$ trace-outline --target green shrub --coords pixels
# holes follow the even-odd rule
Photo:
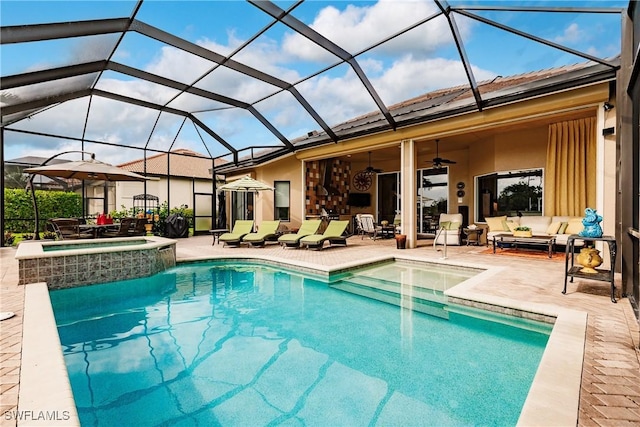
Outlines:
[[[55,191],[36,190],[35,193],[38,206],[40,225],[39,229],[43,230],[46,222],[49,218],[68,217],[82,217],[82,195],[73,192]],[[5,217],[5,228],[14,233],[25,233],[34,231],[34,213],[31,193],[21,189],[4,189]]]

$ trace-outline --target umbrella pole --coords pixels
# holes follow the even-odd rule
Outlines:
[[[35,221],[34,240],[40,240],[39,229],[39,215],[36,196],[35,195],[35,191],[33,187],[33,179],[35,175],[32,174],[28,182],[28,188],[30,188],[32,197],[32,202],[34,213]]]

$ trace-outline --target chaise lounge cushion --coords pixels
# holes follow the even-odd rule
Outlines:
[[[323,234],[315,234],[307,236],[301,239],[300,243],[308,249],[322,249],[325,241],[329,241],[329,247],[337,244],[346,246],[347,242],[346,237],[343,235],[349,225],[349,221],[343,220],[331,220],[328,225]]]
[[[224,243],[224,246],[239,246],[241,242],[243,237],[252,231],[254,223],[254,220],[236,220],[233,228],[231,232],[225,233],[219,236],[218,240]]]
[[[294,234],[284,234],[278,238],[278,243],[286,247],[291,247],[296,248],[300,246],[301,239],[305,237],[316,233],[320,226],[322,221],[319,219],[315,219],[311,220],[304,220],[299,228],[298,232]]]
[[[251,244],[253,246],[264,246],[267,241],[275,241],[277,238],[277,231],[280,225],[280,220],[264,220],[260,225],[257,232],[252,232],[247,234],[242,238],[242,242]]]

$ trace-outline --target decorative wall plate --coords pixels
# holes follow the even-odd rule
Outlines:
[[[353,178],[353,184],[355,189],[359,191],[366,191],[371,187],[372,183],[372,176],[364,171],[360,171],[355,174]]]

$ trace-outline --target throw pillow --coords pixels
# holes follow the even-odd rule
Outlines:
[[[450,223],[450,221],[443,221],[439,223],[439,226],[440,228],[449,229]]]
[[[568,227],[568,223],[566,222],[561,222],[557,234],[565,234],[566,232],[566,228]]]
[[[503,227],[513,233],[515,230],[519,225],[519,224],[514,221],[504,221]]]
[[[461,225],[460,222],[457,222],[453,221],[451,222],[450,222],[447,228],[447,230],[457,230],[460,226]]]
[[[498,231],[508,231],[508,229],[503,228],[503,221],[506,221],[506,214],[505,216],[495,217],[485,217],[485,220],[489,228],[490,233],[491,232]]]
[[[580,221],[582,220],[570,220],[567,227],[565,231],[566,234],[577,234],[584,229],[582,222]]]
[[[557,221],[559,222],[552,222],[549,226],[546,231],[546,233],[551,235],[554,234],[558,233],[559,230],[561,225],[561,222]]]

